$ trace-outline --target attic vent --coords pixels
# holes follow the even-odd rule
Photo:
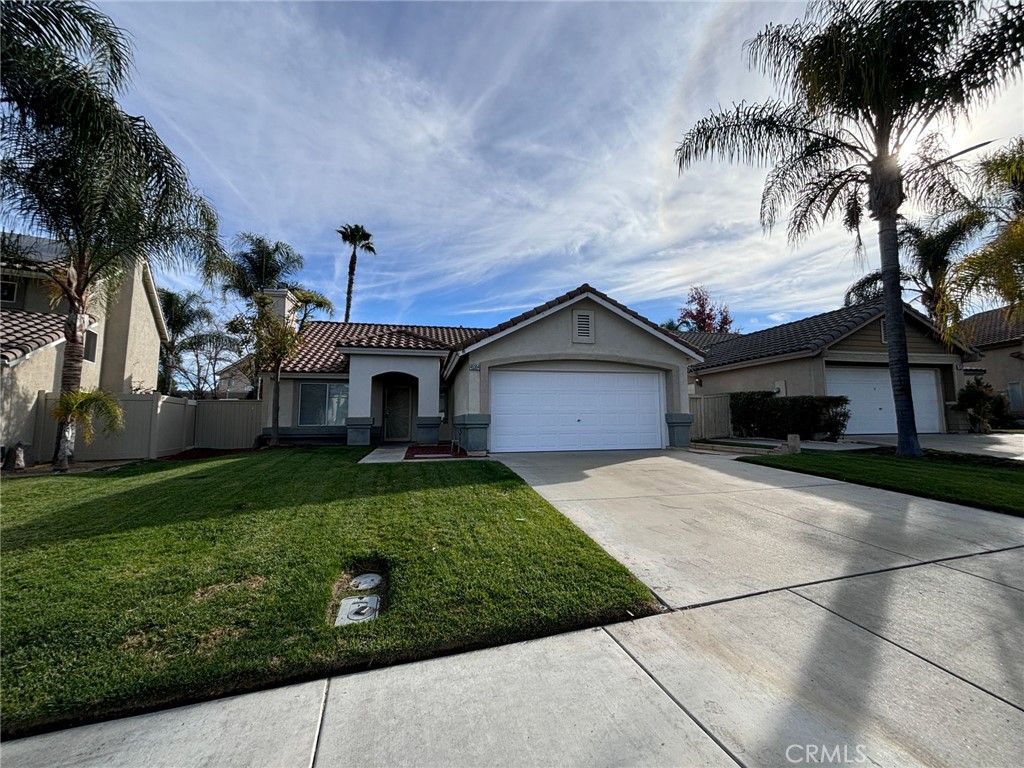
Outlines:
[[[573,334],[572,341],[575,343],[594,343],[595,339],[594,328],[594,312],[591,310],[573,310]]]

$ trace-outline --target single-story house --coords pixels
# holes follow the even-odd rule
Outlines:
[[[29,263],[0,262],[0,442],[4,447],[20,442],[33,445],[41,392],[59,392],[65,340],[64,327],[68,305],[65,298],[53,305],[50,280],[43,270],[47,262],[63,259],[65,254],[57,241],[19,235],[19,252],[30,255]],[[91,322],[85,334],[85,358],[82,370],[82,389],[101,387],[116,394],[156,389],[161,342],[167,340],[168,334],[151,270],[144,262],[127,278],[109,304],[98,298],[90,305]],[[41,445],[34,449],[37,457],[46,452]]]
[[[704,360],[701,354],[678,337],[587,284],[491,328],[324,322],[307,323],[301,350],[283,366],[279,417],[283,438],[295,440],[323,438],[358,445],[412,441],[428,444],[451,440],[472,453],[653,448],[688,445],[690,423],[687,386],[687,367]],[[272,383],[264,373],[265,435],[271,423]],[[290,298],[286,291],[270,291],[282,316],[290,316]]]
[[[963,333],[966,340],[983,353],[983,357],[978,365],[983,369],[982,378],[997,392],[1004,394],[1010,402],[1010,414],[1024,416],[1024,326],[1024,311],[1011,315],[1007,313],[1007,307],[1003,307],[976,314],[963,321]]]
[[[692,366],[690,376],[697,396],[747,391],[773,391],[782,396],[813,395],[843,395],[849,398],[851,415],[846,434],[895,433],[895,412],[889,374],[883,303],[879,301],[843,308],[759,331],[725,338],[702,338],[685,332],[678,335],[681,340],[704,350],[705,360]],[[951,410],[964,383],[964,362],[977,359],[977,352],[960,343],[947,348],[937,330],[925,316],[904,304],[912,390],[918,432],[931,433],[966,430],[962,414]]]

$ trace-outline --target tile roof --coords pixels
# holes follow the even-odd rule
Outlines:
[[[690,348],[701,357],[696,348],[679,338],[677,334],[671,332],[610,297],[606,294],[585,283],[580,286],[564,294],[480,333],[477,336],[467,339],[454,349],[459,351],[522,323],[553,308],[566,303],[585,294],[590,294],[597,297],[647,326],[661,336],[669,340]]]
[[[691,348],[698,354],[696,347],[587,284],[583,284],[577,288],[489,329],[442,326],[424,326],[318,321],[309,323],[303,333],[305,341],[296,356],[284,363],[283,371],[294,373],[322,373],[343,374],[349,371],[349,357],[340,349],[388,349],[436,351],[440,352],[461,350],[519,324],[552,308],[588,293],[599,298],[646,325],[667,339]]]
[[[724,341],[732,340],[738,337],[740,333],[699,332],[683,331],[677,331],[672,333],[686,344],[699,350],[705,353],[713,346]]]
[[[812,354],[828,346],[843,336],[884,313],[883,301],[879,300],[840,309],[752,333],[740,335],[733,339],[715,344],[708,351],[705,362],[691,367],[696,371],[742,362],[802,352]]]
[[[1008,317],[1006,306],[973,315],[965,319],[962,324],[962,334],[974,347],[981,347],[1021,341],[1024,337],[1024,311],[1019,311]]]
[[[36,350],[64,339],[64,330],[65,316],[57,313],[47,313],[13,309],[2,309],[0,313],[0,361],[9,364]]]
[[[422,350],[443,352],[452,348],[463,340],[479,334],[486,329],[442,326],[418,326],[360,323],[343,323],[324,321],[315,321],[308,324],[303,332],[304,342],[296,356],[285,362],[283,371],[288,372],[347,374],[349,366],[348,356],[340,350],[346,348]]]

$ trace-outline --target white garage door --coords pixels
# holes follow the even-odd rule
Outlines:
[[[877,434],[894,433],[896,429],[896,418],[888,368],[830,367],[826,369],[827,391],[829,395],[844,395],[849,398],[851,415],[846,434]],[[918,433],[935,433],[943,431],[942,412],[938,374],[937,369],[911,369],[911,383],[915,417]]]
[[[509,371],[495,371],[490,374],[491,452],[548,451],[663,448],[662,430],[661,379],[657,373],[624,373]]]

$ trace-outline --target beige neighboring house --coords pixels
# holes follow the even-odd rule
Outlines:
[[[64,322],[68,303],[63,298],[54,306],[48,278],[41,272],[29,267],[14,269],[0,262],[0,417],[0,445],[7,447],[19,442],[33,444],[39,399],[38,392],[59,392],[64,344]],[[153,390],[157,385],[157,374],[161,342],[168,338],[151,271],[146,265],[141,265],[120,289],[108,310],[101,298],[92,302],[91,311],[92,320],[86,333],[82,383],[84,389],[101,387],[117,394]],[[21,245],[43,262],[61,257],[59,246],[51,240],[23,237]],[[37,458],[46,452],[34,447]]]
[[[280,424],[284,439],[305,442],[317,440],[354,444],[454,442],[471,453],[656,448],[688,445],[690,423],[686,367],[702,360],[702,355],[668,331],[586,284],[492,328],[321,322],[308,322],[300,352],[285,364],[281,385]],[[264,434],[269,433],[273,383],[263,374]],[[279,314],[289,316],[287,297],[276,297]]]
[[[978,366],[983,370],[982,377],[996,392],[1004,394],[1010,403],[1010,413],[1016,416],[1024,416],[1024,331],[1024,312],[1009,317],[1005,307],[975,314],[963,322],[965,338],[984,355]]]
[[[782,396],[819,395],[842,395],[849,398],[851,415],[846,434],[883,434],[896,432],[895,411],[890,382],[883,305],[881,301],[843,308],[752,333],[726,338],[713,338],[718,335],[679,333],[679,338],[702,349],[706,360],[693,366],[690,373],[695,395],[710,395],[746,391],[773,391]],[[952,409],[964,384],[964,363],[978,359],[977,351],[959,343],[947,349],[938,332],[926,317],[904,304],[913,400],[918,431],[925,434],[967,430],[963,415]]]
[[[217,372],[217,378],[214,390],[214,397],[218,399],[248,399],[253,390],[253,385],[247,374],[251,355],[245,355]]]

